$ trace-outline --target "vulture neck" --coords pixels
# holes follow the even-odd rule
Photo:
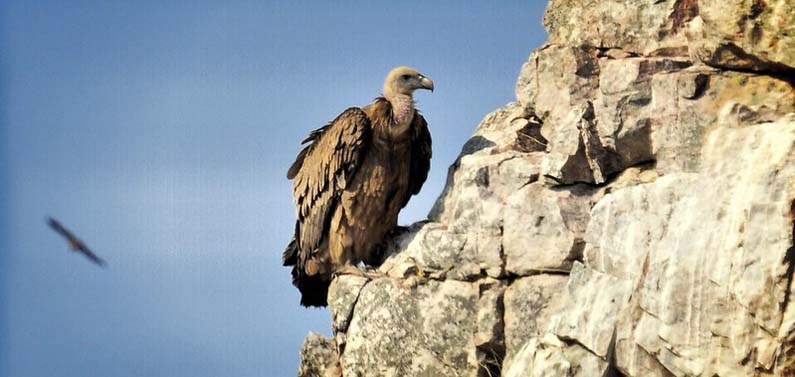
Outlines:
[[[401,94],[397,94],[387,98],[392,107],[392,115],[394,123],[391,132],[395,136],[403,134],[409,127],[413,119],[414,113],[414,101],[412,95]]]

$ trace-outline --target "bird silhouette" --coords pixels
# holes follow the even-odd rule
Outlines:
[[[95,254],[78,238],[74,234],[64,227],[58,221],[51,217],[47,217],[47,224],[57,233],[63,237],[68,241],[70,249],[75,252],[79,252],[91,261],[101,267],[106,266],[106,262],[100,258]]]

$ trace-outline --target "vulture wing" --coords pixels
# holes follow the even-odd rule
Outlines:
[[[409,186],[411,195],[416,195],[420,190],[427,178],[430,167],[430,161],[432,156],[431,137],[426,121],[419,112],[416,112],[412,123],[411,160],[409,182]],[[410,197],[410,194],[403,202],[402,207],[405,207]]]
[[[353,107],[346,110],[327,125],[312,132],[302,143],[310,143],[299,154],[287,174],[288,179],[293,179],[293,190],[297,211],[295,238],[284,252],[283,260],[285,265],[297,265],[300,273],[304,263],[314,256],[322,242],[332,214],[342,192],[351,181],[365,152],[370,132],[370,121],[361,109]]]

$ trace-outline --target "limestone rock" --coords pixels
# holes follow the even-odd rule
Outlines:
[[[634,286],[636,312],[620,303],[627,316],[617,328],[617,366],[632,374],[634,347],[639,347],[656,358],[663,367],[675,375],[754,374],[757,369],[773,370],[782,341],[776,338],[792,332],[791,325],[783,320],[793,310],[787,307],[790,295],[791,273],[787,263],[787,253],[793,242],[792,223],[789,213],[795,189],[795,117],[786,117],[777,122],[737,128],[720,126],[708,134],[702,153],[702,165],[698,172],[667,175],[651,183],[620,190],[608,195],[594,208],[586,239],[585,261],[588,266]]]
[[[566,287],[566,275],[541,274],[518,279],[511,284],[505,292],[504,299],[505,309],[504,316],[506,355],[506,365],[510,365],[512,359],[526,343],[528,339],[535,339],[549,332],[552,322],[552,317],[564,308],[563,294]]]
[[[368,282],[366,278],[355,276],[345,276],[347,277],[332,280],[328,293],[329,306],[332,316],[332,328],[334,331],[338,348],[343,348],[346,342],[345,335],[350,323],[353,313],[354,308],[358,300],[360,291]]]
[[[702,61],[712,66],[743,70],[791,72],[795,70],[795,3],[787,0],[699,0],[698,5],[698,15],[689,26],[689,38],[693,43],[692,54]]]
[[[677,170],[691,170],[697,167],[703,134],[719,120],[728,120],[737,125],[750,124],[774,120],[795,110],[795,94],[790,83],[782,78],[738,72],[722,72],[703,66],[693,66],[684,58],[655,57],[651,58],[634,57],[617,60],[594,55],[589,48],[578,49],[549,46],[534,52],[523,68],[516,89],[520,104],[540,117],[542,123],[541,132],[549,142],[547,153],[543,155],[540,174],[555,184],[590,183],[603,183],[612,175],[635,165],[655,160],[662,172]],[[589,72],[587,78],[579,77],[578,72]]]
[[[422,225],[417,231],[408,234],[397,241],[395,245],[400,252],[396,253],[385,261],[380,270],[391,276],[399,278],[407,278],[411,276],[426,277],[437,279],[445,278],[468,281],[473,280],[488,272],[490,276],[500,276],[502,269],[499,234],[491,235],[485,232],[461,233],[452,232],[446,227],[438,223],[428,223]]]
[[[429,216],[432,221],[445,224],[454,232],[469,233],[474,229],[497,235],[502,224],[500,214],[501,204],[507,197],[526,184],[536,181],[539,177],[538,160],[542,153],[528,153],[524,150],[535,150],[534,146],[545,146],[546,141],[540,138],[540,125],[518,104],[512,103],[486,116],[481,123],[473,136],[462,149],[461,155],[451,167],[445,190],[437,201]]]
[[[305,339],[301,351],[301,363],[298,373],[298,377],[337,377],[341,376],[341,371],[339,368],[339,360],[334,341],[315,333],[310,333]]]
[[[562,190],[551,190],[538,182],[526,186],[509,197],[503,213],[504,218],[503,233],[503,253],[505,257],[507,273],[523,276],[539,272],[564,272],[569,270],[573,262],[582,259],[583,240],[591,206],[595,203],[593,195],[594,190],[585,186],[576,186]]]
[[[666,54],[677,51],[677,47],[686,46],[686,39],[683,28],[698,14],[698,1],[694,0],[550,0],[544,19],[544,24],[550,35],[549,43],[567,46],[589,46],[603,48],[616,48],[643,55]]]
[[[540,377],[557,377],[561,376],[586,377],[610,376],[609,364],[605,361],[577,345],[567,345],[553,335],[547,334],[543,338],[533,339],[522,347],[512,363],[508,364],[504,376],[509,377],[523,377],[527,376]]]
[[[619,315],[629,298],[632,291],[631,282],[586,268],[581,263],[576,263],[568,280],[567,293],[568,298],[561,313],[557,316],[553,332],[560,338],[573,340],[587,348],[590,352],[603,359],[607,360]],[[573,308],[587,308],[587,310],[578,310]]]
[[[550,34],[549,44],[575,47],[586,46],[609,50],[616,56],[616,50],[627,51],[622,55],[663,56],[691,56],[711,66],[735,69],[762,71],[795,71],[795,4],[786,0],[551,0],[544,18],[544,23]]]
[[[478,328],[477,317],[477,308],[479,293],[477,285],[465,282],[449,280],[443,282],[428,280],[414,286],[406,286],[403,281],[387,278],[370,281],[361,291],[347,334],[346,346],[340,358],[344,376],[464,376],[477,369],[476,358],[473,336]]]

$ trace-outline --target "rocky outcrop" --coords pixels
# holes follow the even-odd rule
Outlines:
[[[341,371],[338,354],[334,341],[316,333],[310,333],[305,339],[301,351],[301,362],[298,373],[298,377],[333,377],[341,375]]]
[[[379,279],[343,276],[333,281],[329,299],[335,337],[326,341],[310,335],[304,348],[301,376],[464,376],[795,376],[795,305],[791,305],[795,250],[795,6],[787,0],[551,0],[544,21],[550,35],[549,43],[533,52],[521,70],[516,89],[517,100],[485,117],[449,172],[447,186],[428,218],[392,242]]]

